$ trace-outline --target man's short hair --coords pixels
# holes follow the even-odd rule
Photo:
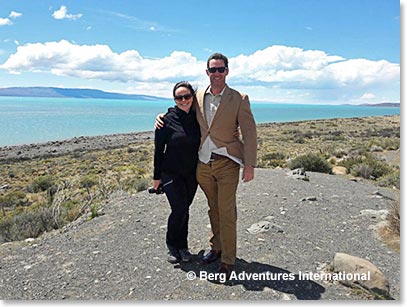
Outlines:
[[[210,61],[215,59],[216,60],[223,60],[226,68],[227,66],[228,68],[228,58],[224,55],[220,53],[215,53],[213,54],[208,58],[207,63],[207,68],[209,68],[209,63]]]

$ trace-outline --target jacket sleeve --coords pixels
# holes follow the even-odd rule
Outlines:
[[[250,105],[249,99],[247,95],[243,95],[241,105],[239,109],[238,117],[239,127],[240,125],[243,140],[244,152],[244,157],[243,162],[245,166],[256,166],[257,152],[257,130],[255,121],[251,110]]]
[[[160,129],[156,129],[155,132],[155,142],[154,161],[154,165],[153,180],[157,180],[161,179],[162,167],[163,166],[165,149],[167,141],[168,127],[168,122],[164,117],[164,126]]]

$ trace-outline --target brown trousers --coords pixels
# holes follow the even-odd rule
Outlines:
[[[207,197],[209,208],[208,212],[211,224],[212,234],[210,241],[211,249],[215,250],[222,251],[221,260],[224,263],[234,265],[236,258],[237,231],[236,220],[237,222],[236,200],[236,192],[239,180],[239,175],[240,165],[225,157],[206,164],[199,162],[197,169],[197,181]]]

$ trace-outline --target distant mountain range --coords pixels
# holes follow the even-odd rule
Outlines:
[[[106,99],[124,99],[145,100],[170,99],[161,97],[145,95],[115,93],[111,92],[107,92],[100,90],[90,89],[68,88],[46,87],[11,87],[7,88],[0,88],[0,96],[29,97],[44,97],[67,98],[83,98]],[[400,103],[392,103],[367,104],[361,104],[358,106],[396,107],[400,107]]]
[[[400,103],[396,103],[384,102],[386,103],[370,104],[360,104],[360,106],[370,106],[387,107],[400,107]]]
[[[44,97],[67,98],[83,98],[116,99],[125,99],[144,100],[148,100],[167,99],[160,97],[146,95],[126,94],[106,92],[100,90],[90,89],[67,88],[47,87],[10,87],[8,88],[0,88],[0,96],[28,97]]]

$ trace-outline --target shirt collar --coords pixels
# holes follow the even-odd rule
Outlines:
[[[211,91],[211,86],[209,86],[206,91],[205,94],[208,94],[213,95]],[[218,95],[222,96],[227,86],[226,84],[222,90]]]

